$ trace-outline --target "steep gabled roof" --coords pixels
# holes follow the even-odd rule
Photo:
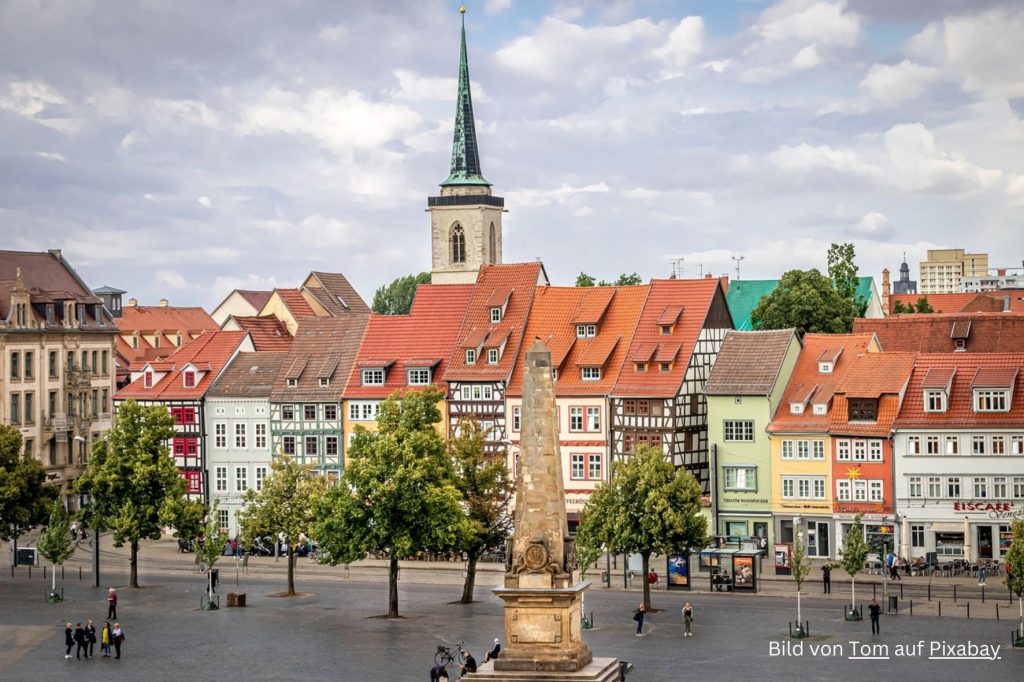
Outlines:
[[[535,294],[525,334],[528,343],[523,344],[507,391],[507,395],[522,396],[524,359],[529,346],[538,339],[545,343],[551,352],[553,368],[558,370],[558,377],[554,385],[556,395],[608,395],[622,369],[628,345],[636,329],[650,285],[613,287],[539,287]],[[577,338],[576,324],[599,324],[594,338]],[[601,367],[601,377],[597,380],[582,380],[582,367]]]
[[[241,330],[249,332],[251,336],[256,351],[286,351],[291,347],[292,337],[285,323],[272,316],[258,317],[254,316],[232,317]]]
[[[522,344],[524,330],[542,271],[542,265],[538,262],[516,264],[486,264],[481,267],[464,318],[462,328],[458,337],[464,345],[466,339],[480,338],[481,334],[488,332],[492,335],[500,335],[508,331],[508,340],[497,364],[488,364],[485,356],[472,364],[466,364],[463,346],[452,350],[444,377],[444,381],[508,381]],[[509,291],[508,301],[501,322],[490,323],[490,303],[495,292],[502,292]]]
[[[869,436],[888,437],[898,413],[901,399],[910,377],[916,355],[912,353],[893,352],[889,353],[867,353],[854,359],[845,375],[837,383],[835,400],[830,411],[831,419],[830,432],[834,435]],[[876,420],[872,422],[849,421],[848,400],[857,398],[878,399]]]
[[[23,287],[27,292],[31,306],[30,314],[35,321],[25,320],[29,327],[38,329],[40,324],[46,323],[45,308],[41,304],[56,303],[55,312],[58,318],[64,314],[59,301],[71,300],[86,306],[84,324],[79,328],[84,331],[101,331],[110,333],[113,326],[109,317],[102,307],[102,302],[85,284],[58,251],[50,252],[27,252],[0,250],[0,321],[7,319],[10,314],[12,290],[16,287],[20,269]],[[61,319],[56,319],[54,324],[46,325],[51,329],[64,330]]]
[[[638,396],[667,397],[676,395],[681,387],[695,344],[708,316],[716,296],[722,296],[720,279],[714,278],[696,279],[655,279],[651,281],[650,290],[625,357],[632,358],[645,353],[652,345],[656,347],[654,358],[675,354],[670,371],[662,372],[658,367],[639,373],[634,366],[624,366],[611,393],[617,396]],[[666,309],[683,309],[668,335],[662,333],[662,328],[658,323]]]
[[[235,293],[237,293],[258,311],[263,307],[270,298],[273,292],[272,290],[267,291],[255,290],[235,290]]]
[[[180,348],[159,364],[154,363],[154,368],[167,374],[151,388],[144,388],[144,377],[140,377],[118,392],[115,397],[119,400],[128,399],[165,401],[186,399],[191,400],[201,399],[221,371],[239,348],[252,350],[248,335],[245,331],[207,331],[189,343]],[[192,388],[184,387],[182,372],[190,365],[202,371],[203,375]]]
[[[896,422],[896,428],[938,428],[959,430],[992,427],[1020,427],[1024,422],[1024,384],[1020,371],[1024,366],[1024,353],[942,353],[918,355],[903,404]],[[1000,379],[996,382],[1010,384],[1010,409],[1006,412],[975,412],[973,399],[974,383],[980,371],[986,376],[995,375]],[[934,370],[953,371],[946,412],[930,412],[924,410],[924,382]]]
[[[853,329],[855,333],[875,332],[883,350],[930,353],[949,352],[956,349],[956,338],[963,339],[964,349],[967,353],[1024,352],[1024,315],[1012,313],[951,313],[947,314],[915,314],[895,315],[882,319],[855,319]]]
[[[787,352],[796,335],[793,329],[766,331],[728,332],[705,386],[705,394],[710,395],[770,395],[778,378]]]
[[[359,349],[368,316],[364,315],[344,315],[339,317],[306,317],[299,322],[298,329],[271,394],[271,400],[275,402],[302,401],[320,402],[339,401],[344,392],[345,385]],[[328,376],[323,376],[325,367],[334,367]],[[288,379],[295,379],[296,386],[288,386]],[[329,381],[327,386],[320,386],[321,378]]]
[[[303,296],[299,289],[283,289],[279,288],[274,291],[278,296],[282,302],[291,312],[296,321],[299,321],[306,317],[310,317],[315,316],[315,312]]]
[[[168,333],[175,333],[179,331],[195,334],[204,331],[214,331],[218,329],[218,325],[202,307],[163,306],[123,306],[121,317],[114,319],[120,333],[126,335],[137,331],[143,334],[151,334],[157,331]]]
[[[240,352],[222,373],[207,393],[207,397],[264,398],[269,398],[278,374],[287,356],[285,352]]]
[[[316,297],[317,301],[321,303],[329,313],[336,316],[348,312],[360,314],[370,314],[370,308],[343,274],[313,271],[310,277],[320,284],[320,287],[313,286],[307,278],[307,284],[304,288]]]
[[[781,401],[767,430],[771,432],[799,432],[828,433],[831,418],[830,414],[835,408],[834,403],[825,415],[815,415],[813,409],[806,409],[800,414],[791,414],[790,403],[829,403],[835,394],[836,389],[858,357],[866,354],[875,340],[871,334],[852,334],[844,335],[807,333],[802,338],[803,346],[794,367]],[[820,373],[818,358],[825,349],[843,348],[830,373]]]
[[[344,397],[348,399],[383,399],[393,393],[421,387],[407,385],[407,368],[432,367],[432,383],[446,393],[446,388],[441,379],[457,342],[460,328],[475,285],[468,284],[430,285],[422,283],[417,289],[409,315],[371,315],[355,363],[349,375]],[[361,368],[385,365],[381,358],[388,358],[384,386],[362,386]]]

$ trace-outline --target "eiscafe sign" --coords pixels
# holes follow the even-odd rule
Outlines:
[[[1015,518],[1024,519],[1024,508],[1017,508],[1014,502],[954,502],[952,511],[961,513],[966,512],[986,514],[989,518],[996,519],[1008,519]]]

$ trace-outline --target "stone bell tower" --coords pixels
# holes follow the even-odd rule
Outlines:
[[[502,215],[504,211],[504,198],[493,195],[490,183],[482,176],[471,97],[464,21],[465,7],[461,7],[462,29],[457,101],[450,174],[441,185],[440,196],[428,197],[428,211],[431,216],[431,244],[432,252],[431,279],[433,284],[474,283],[482,264],[502,263]]]

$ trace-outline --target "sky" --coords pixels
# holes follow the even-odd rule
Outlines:
[[[854,242],[861,273],[880,280],[882,267],[897,272],[905,252],[914,277],[929,248],[957,247],[990,254],[991,266],[1022,267],[1024,240],[1024,3],[1007,0],[593,0],[470,0],[465,17],[482,172],[505,202],[504,262],[542,260],[553,284],[571,284],[580,270],[608,280],[635,271],[644,278],[728,273],[745,279],[776,278],[788,269],[824,268],[830,242]],[[455,106],[460,20],[457,2],[430,0],[349,1],[3,0],[0,11],[0,249],[60,249],[90,286],[119,286],[142,303],[214,306],[234,288],[296,287],[310,270],[343,272],[369,303],[376,288],[401,275],[430,269],[428,200],[448,174]]]

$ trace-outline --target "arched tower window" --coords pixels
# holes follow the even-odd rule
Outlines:
[[[464,232],[461,226],[456,224],[452,230],[450,241],[451,246],[452,264],[464,264],[466,260],[465,237]]]
[[[490,263],[497,263],[497,255],[496,230],[493,221],[490,225],[489,234],[489,259]]]

